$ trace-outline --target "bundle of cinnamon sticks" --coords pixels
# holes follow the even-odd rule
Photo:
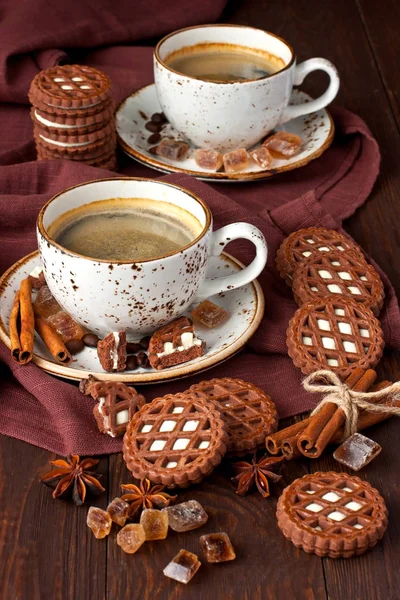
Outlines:
[[[342,410],[336,404],[328,402],[315,414],[266,438],[266,446],[269,453],[274,455],[283,454],[286,459],[290,459],[305,456],[309,458],[318,458],[330,443],[339,443],[342,439],[345,416]],[[346,380],[346,384],[355,391],[364,392],[381,390],[392,384],[388,381],[383,381],[375,385],[377,374],[373,369],[365,370],[357,368],[349,376]],[[360,411],[357,430],[361,431],[390,417],[389,413],[375,413]],[[400,401],[395,403],[391,401],[391,405],[400,406]]]
[[[21,281],[20,288],[16,293],[13,306],[10,317],[10,325],[9,323],[11,353],[14,360],[22,365],[26,365],[32,360],[33,354],[35,328],[51,354],[58,364],[69,365],[72,361],[72,357],[58,333],[43,319],[39,316],[35,315],[32,297],[32,277],[28,277]]]

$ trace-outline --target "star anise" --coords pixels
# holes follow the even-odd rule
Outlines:
[[[257,458],[254,454],[251,464],[245,461],[233,463],[233,468],[237,475],[230,480],[238,485],[236,493],[243,496],[255,485],[262,496],[266,498],[270,496],[269,485],[269,480],[276,482],[283,477],[276,472],[280,470],[283,464],[283,457],[275,457],[265,456],[257,462]]]
[[[60,459],[49,462],[57,468],[51,470],[40,479],[44,484],[54,489],[53,494],[53,498],[64,498],[71,497],[77,506],[84,503],[87,495],[95,496],[105,491],[98,480],[101,476],[89,470],[100,462],[99,460],[91,458],[85,458],[81,463],[79,455],[70,455],[66,460]]]
[[[147,508],[155,508],[160,509],[168,506],[175,501],[177,496],[172,496],[167,493],[163,492],[166,486],[160,485],[152,486],[150,480],[147,478],[140,480],[139,486],[132,484],[121,484],[122,492],[126,492],[121,497],[121,499],[129,503],[128,518],[132,519],[136,514]]]

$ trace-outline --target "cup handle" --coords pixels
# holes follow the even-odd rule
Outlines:
[[[330,78],[330,83],[327,90],[318,98],[310,102],[294,105],[290,105],[285,109],[279,122],[281,124],[300,116],[315,112],[325,107],[334,100],[339,90],[340,80],[336,67],[329,61],[323,58],[312,58],[301,63],[296,66],[294,76],[293,85],[296,86],[300,85],[308,74],[316,70],[321,70],[326,72]]]
[[[256,255],[250,265],[234,274],[226,276],[213,278],[206,278],[199,290],[195,300],[200,300],[221,292],[227,291],[238,288],[256,279],[266,265],[267,259],[267,244],[263,234],[259,229],[252,225],[244,222],[239,222],[228,225],[212,233],[210,255],[216,257],[220,255],[226,245],[231,241],[238,239],[249,239],[256,247]]]

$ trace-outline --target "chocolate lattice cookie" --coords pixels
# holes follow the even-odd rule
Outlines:
[[[379,492],[368,483],[359,478],[345,473],[327,472],[317,472],[296,480],[284,490],[278,501],[277,510],[278,525],[285,536],[296,546],[309,553],[336,558],[341,557],[346,558],[362,554],[375,545],[385,532],[388,522],[386,505]]]
[[[259,388],[250,383],[237,379],[223,378],[206,381],[191,386],[190,391],[196,391],[204,393],[215,405],[220,412],[226,424],[229,438],[228,445],[228,453],[232,455],[241,455],[254,451],[259,447],[264,446],[266,436],[276,431],[278,422],[278,418],[275,405],[269,396]]]
[[[129,424],[124,438],[123,453],[128,468],[137,479],[147,478],[156,483],[160,483],[169,487],[184,487],[197,482],[210,473],[220,462],[226,451],[228,437],[225,424],[213,403],[202,393],[190,391],[181,394],[169,395],[154,400],[140,409]]]
[[[370,309],[349,298],[341,299],[326,297],[308,303],[299,308],[289,323],[287,334],[287,340],[288,352],[294,363],[303,373],[308,374],[319,369],[331,369],[340,377],[344,379],[356,368],[368,369],[374,367],[380,359],[382,354],[384,345],[383,334],[379,322],[374,316]]]

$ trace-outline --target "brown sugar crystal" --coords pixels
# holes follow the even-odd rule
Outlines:
[[[359,433],[355,433],[339,446],[333,454],[334,459],[338,462],[355,471],[358,471],[368,464],[381,452],[382,448],[380,445],[367,437]]]
[[[185,584],[189,582],[201,566],[201,563],[196,555],[183,549],[182,548],[179,552],[165,568],[163,572],[165,576]]]
[[[249,161],[249,155],[245,148],[239,148],[223,155],[223,161],[225,169],[225,172],[229,173],[238,172],[248,167]]]
[[[202,168],[213,171],[218,171],[222,167],[223,163],[223,158],[221,153],[217,151],[213,150],[199,149],[194,152],[194,158],[197,165]]]
[[[145,532],[145,537],[147,541],[165,539],[168,533],[168,514],[156,509],[144,509],[139,520]]]
[[[284,131],[281,131],[269,137],[264,141],[263,146],[266,147],[274,158],[282,159],[286,159],[290,158],[299,152],[302,144],[302,141],[301,137],[295,134]]]
[[[107,511],[110,515],[112,520],[120,526],[124,526],[126,522],[129,508],[130,504],[118,497],[117,497],[107,506]]]
[[[168,516],[168,523],[170,528],[177,532],[182,532],[197,529],[207,522],[208,516],[201,504],[195,500],[191,500],[189,501],[178,504],[162,509]]]
[[[189,147],[185,142],[181,141],[174,140],[169,138],[163,138],[157,147],[156,152],[157,155],[162,156],[171,160],[177,160],[179,161],[184,159],[188,153]]]
[[[273,158],[270,152],[264,145],[250,152],[251,158],[261,167],[264,169],[270,168],[272,164]]]
[[[91,506],[89,509],[87,516],[87,525],[92,531],[94,535],[97,539],[101,539],[109,535],[111,529],[112,523],[111,517],[109,513],[99,508]]]
[[[208,300],[204,300],[190,313],[193,319],[197,324],[201,324],[209,328],[213,328],[217,326],[226,321],[229,316],[229,312],[220,307],[212,302]]]
[[[224,532],[207,534],[200,537],[200,543],[205,556],[209,563],[216,563],[229,561],[235,559],[236,555],[228,534]]]
[[[123,551],[129,554],[134,554],[142,545],[145,542],[146,538],[142,525],[136,523],[134,524],[129,524],[122,528],[119,532],[117,536],[117,544],[121,547]]]

